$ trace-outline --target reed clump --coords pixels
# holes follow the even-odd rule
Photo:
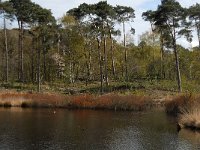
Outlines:
[[[178,129],[185,128],[189,128],[193,130],[200,130],[200,97],[199,95],[185,94],[186,95],[177,96],[171,100],[166,102],[165,107],[166,111],[168,114],[178,116]]]
[[[165,110],[167,114],[177,116],[182,113],[182,110],[184,110],[191,107],[191,105],[192,107],[195,101],[196,101],[196,97],[194,95],[190,94],[187,94],[183,95],[175,96],[175,97],[171,99],[166,101],[165,104]]]
[[[178,125],[179,123],[180,128],[189,128],[193,130],[200,130],[200,109],[199,105],[197,105],[192,107],[188,110],[184,110],[181,115],[180,114]]]

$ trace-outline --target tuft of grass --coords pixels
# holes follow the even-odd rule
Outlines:
[[[172,99],[165,102],[165,110],[167,113],[167,114],[176,116],[182,112],[182,110],[183,110],[190,107],[194,104],[195,100],[195,97],[191,94],[184,94],[186,95],[182,95],[176,96]]]
[[[200,97],[199,95],[185,94],[187,95],[182,95],[178,96],[171,100],[166,102],[165,107],[167,113],[173,115],[178,116],[178,128],[189,128],[193,130],[200,130]]]
[[[180,127],[183,128],[189,128],[194,130],[198,130],[196,129],[200,130],[200,107],[198,106],[194,106],[188,110],[184,110],[180,116],[179,121],[179,123],[178,121]]]

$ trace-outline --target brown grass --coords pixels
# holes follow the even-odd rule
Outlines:
[[[166,111],[169,115],[170,114],[178,116],[178,127],[181,128],[188,128],[196,130],[196,129],[200,130],[200,96],[198,95],[187,94],[185,95],[178,96],[169,101],[167,101],[165,105]]]
[[[152,105],[152,100],[149,98],[142,96],[137,96],[133,95],[123,96],[115,94],[108,94],[101,96],[97,96],[85,94],[81,95],[74,96],[70,96],[54,94],[44,93],[45,94],[32,93],[28,93],[8,92],[3,92],[5,93],[0,93],[0,106],[9,107],[55,107],[59,108],[80,109],[99,109],[120,110],[130,110],[139,111],[147,109],[151,107]]]
[[[198,98],[196,97],[191,94],[187,94],[183,95],[175,96],[175,97],[171,99],[166,101],[165,104],[165,110],[168,114],[176,116],[181,113],[182,113],[182,110],[184,110],[192,106],[196,100]]]
[[[179,122],[179,126],[182,128],[188,128],[193,129],[197,130],[195,129],[200,129],[200,108],[197,104],[196,106],[194,106],[188,110],[183,111],[182,114],[181,116],[180,114]]]
[[[130,110],[139,111],[144,110],[151,107],[152,106],[152,102],[149,98],[141,96],[130,95],[126,96],[122,96],[115,94],[106,94],[108,95],[98,96],[97,97],[90,95],[82,95],[73,97],[71,101],[70,102],[70,107],[75,108],[95,109],[101,109],[118,110]]]
[[[66,107],[68,103],[67,98],[67,96],[55,94],[51,94],[47,93],[43,94],[33,93],[27,93],[9,92],[3,92],[5,93],[0,93],[0,106],[4,106],[8,104],[13,107]]]

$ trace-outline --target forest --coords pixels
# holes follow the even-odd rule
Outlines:
[[[135,28],[127,29],[127,23],[134,22],[135,18],[135,11],[132,7],[118,5],[114,7],[105,1],[101,1],[95,4],[88,4],[84,3],[77,7],[66,11],[65,15],[56,20],[51,11],[29,0],[8,0],[0,3],[0,14],[3,27],[0,31],[0,79],[2,88],[12,88],[32,90],[36,91],[51,90],[51,89],[73,94],[78,88],[80,92],[95,92],[100,93],[109,92],[126,89],[131,90],[151,88],[166,91],[173,91],[178,92],[187,91],[198,92],[200,83],[200,4],[193,5],[188,8],[184,8],[175,0],[161,0],[161,3],[156,10],[148,10],[142,14],[143,19],[148,22],[151,30],[143,33],[139,38],[140,44],[136,45],[131,37],[135,32]],[[190,49],[186,48],[182,45],[177,44],[178,38],[185,38],[191,43],[194,35],[198,37],[199,45]],[[7,25],[11,20],[12,28],[8,28]],[[118,30],[116,26],[120,26],[123,30]]]

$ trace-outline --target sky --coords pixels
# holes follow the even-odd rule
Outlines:
[[[131,7],[135,10],[136,18],[135,18],[133,23],[128,24],[126,25],[130,28],[131,27],[135,28],[136,32],[134,39],[136,45],[137,43],[138,45],[138,36],[145,32],[146,31],[150,31],[150,25],[149,23],[144,21],[141,16],[143,14],[141,13],[151,9],[152,10],[156,10],[157,6],[160,4],[160,0],[107,0],[108,3],[114,6],[119,5],[127,6]],[[99,2],[101,0],[31,0],[34,2],[42,6],[43,7],[51,10],[53,14],[56,18],[57,19],[63,16],[67,11],[68,10],[79,6],[80,4],[85,3],[91,4]],[[199,0],[176,0],[184,7],[188,7],[197,3],[200,3]],[[195,46],[198,44],[196,35],[195,38],[191,44],[182,38],[179,41],[183,46],[188,47]]]

